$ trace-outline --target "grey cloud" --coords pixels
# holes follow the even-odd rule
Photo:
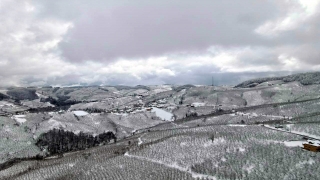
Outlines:
[[[239,63],[242,67],[251,66],[264,66],[262,65],[271,66],[275,66],[275,67],[281,64],[281,63],[278,58],[279,52],[275,51],[273,48],[267,47],[253,47],[243,52],[238,55]]]
[[[320,37],[320,15],[319,9],[316,13],[310,18],[306,21],[302,23],[295,29],[291,31],[283,33],[275,40],[280,44],[278,52],[279,54],[284,53],[290,56],[298,58],[302,62],[313,65],[320,65],[320,45],[319,41]],[[320,8],[319,5],[317,9]]]
[[[273,18],[284,12],[276,8],[276,1],[257,1],[253,0],[237,1],[225,0],[227,1],[171,1],[165,0],[163,1],[120,1],[123,3],[114,3],[117,1],[94,1],[89,4],[84,1],[49,1],[44,7],[54,9],[47,14],[51,16],[73,17],[75,27],[70,30],[67,36],[68,41],[62,42],[60,46],[64,56],[69,60],[75,62],[88,60],[105,61],[110,61],[119,58],[130,58],[154,56],[183,51],[191,52],[194,51],[203,51],[209,47],[217,44],[229,47],[262,44],[267,42],[252,31],[268,19]],[[67,15],[70,9],[70,16]]]
[[[289,47],[286,52],[289,56],[296,57],[302,62],[306,63],[304,64],[316,65],[320,65],[320,53],[319,48],[320,50],[320,44],[318,43],[314,44],[306,44],[294,47]]]
[[[213,59],[221,53],[229,53],[236,56],[237,60],[230,65],[237,68],[267,66],[274,70],[281,69],[283,62],[278,57],[283,54],[296,58],[312,67],[320,64],[319,42],[320,36],[320,11],[300,23],[297,28],[288,31],[284,31],[275,37],[268,37],[255,33],[254,30],[266,22],[284,18],[288,13],[296,8],[297,4],[286,1],[273,0],[269,1],[245,0],[241,1],[223,0],[201,1],[181,0],[167,0],[155,1],[139,0],[135,1],[97,0],[93,1],[81,0],[48,0],[22,1],[31,3],[36,6],[34,13],[26,12],[22,5],[17,1],[4,0],[3,7],[0,11],[0,19],[4,28],[0,28],[0,84],[59,84],[64,85],[81,83],[86,84],[124,84],[128,85],[169,83],[176,84],[211,84],[211,76],[214,75],[218,84],[235,84],[248,78],[267,76],[275,72],[258,72],[264,70],[256,69],[257,73],[233,73],[223,72],[215,63],[208,60],[203,60],[200,65],[188,66],[194,61],[192,57],[208,57]],[[115,66],[119,71],[112,71],[112,65],[122,58],[134,62],[138,60],[147,62],[149,57],[156,59],[161,56],[167,57],[175,65],[167,65],[140,73],[136,69],[130,72],[123,67]],[[59,26],[68,22],[73,23],[74,27],[68,30],[67,34],[59,32]],[[49,43],[63,39],[58,45],[47,49],[43,47]],[[173,72],[174,76],[165,73],[153,72],[162,69],[169,69]],[[11,34],[25,33],[23,38],[16,40]],[[96,71],[101,67],[106,67],[112,73]],[[92,66],[86,64],[88,60],[97,64]],[[211,51],[207,49],[213,47],[218,49]],[[50,25],[48,29],[41,23]]]

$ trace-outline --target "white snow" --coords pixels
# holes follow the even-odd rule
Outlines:
[[[285,146],[290,147],[303,147],[303,144],[308,142],[304,141],[285,141],[284,144]]]
[[[58,121],[53,119],[49,119],[48,122],[51,126],[50,125],[50,129],[51,129],[62,126],[62,127],[66,127],[67,126]]]
[[[253,117],[257,117],[259,116],[255,113],[251,113],[251,116]]]
[[[17,118],[23,118],[27,115],[13,115]]]
[[[36,91],[36,95],[40,98],[47,98],[47,96],[41,94],[37,92]]]
[[[10,103],[4,102],[6,101],[1,101],[0,103],[0,107],[5,107],[3,106],[11,107],[15,107],[15,105]]]
[[[27,116],[23,115],[14,115],[14,118],[17,122],[22,123],[26,122],[27,120],[24,118]]]
[[[275,115],[265,114],[260,114],[260,116],[269,117],[273,120],[276,119],[283,119],[284,117],[284,116],[280,116],[278,115],[279,116]],[[291,119],[294,117],[290,116],[285,116],[286,120],[287,119]],[[282,110],[281,110],[282,112],[284,111]]]
[[[307,142],[312,144],[320,146],[318,145],[320,145],[320,141],[316,140],[307,140]]]
[[[192,171],[190,168],[186,167],[179,166],[179,165],[175,163],[171,164],[168,164],[164,162],[157,160],[152,159],[150,158],[139,156],[128,154],[128,152],[127,151],[124,155],[128,157],[135,158],[142,160],[143,160],[151,162],[160,164],[170,168],[178,169],[178,170],[191,174],[192,177],[196,179],[209,179],[216,180],[216,177],[208,175],[197,173]]]
[[[268,128],[273,129],[280,131],[289,132],[293,134],[296,134],[305,136],[316,139],[320,139],[320,136],[314,135],[308,133],[295,131],[288,131],[281,129],[273,127],[269,125],[263,125]]]
[[[172,87],[167,85],[159,85],[158,87],[154,87],[156,88],[152,90],[152,92],[157,93],[159,93],[172,90]]]
[[[264,127],[268,127],[267,128],[279,130],[279,129],[276,128],[272,126],[268,125],[264,125]]]
[[[249,166],[242,168],[248,171],[248,173],[251,173],[252,171],[255,167],[254,165],[249,165]]]
[[[180,145],[182,147],[187,145],[187,143],[185,142],[181,142]]]
[[[134,133],[138,130],[136,129],[135,129],[130,132],[133,133]]]
[[[205,144],[202,146],[207,147],[208,147],[214,144],[213,143],[213,142],[210,141],[210,142],[203,143]]]
[[[138,138],[138,142],[139,140],[138,145],[140,145],[144,142],[140,139],[142,138]]]
[[[292,131],[290,132],[293,133],[302,135],[317,139],[320,139],[320,136],[315,135],[304,132]]]
[[[248,125],[240,124],[228,124],[228,126],[233,126],[240,127],[244,127]]]
[[[156,113],[156,117],[157,116],[161,119],[167,121],[173,121],[173,114],[158,108],[154,107],[153,107],[151,111],[151,112],[155,112]]]
[[[208,147],[214,145],[225,143],[227,141],[223,138],[216,138],[218,139],[214,139],[213,143],[212,140],[210,140],[206,142],[205,142],[203,146],[206,147]]]
[[[120,116],[128,116],[128,113],[113,113],[112,111],[112,114]]]
[[[300,162],[295,166],[300,167],[301,167],[306,164],[310,164],[311,165],[315,163],[316,162],[312,159],[307,160],[309,161],[304,161]]]
[[[195,102],[191,104],[195,107],[205,106],[205,103],[204,103]]]
[[[84,111],[73,111],[73,113],[77,116],[85,116],[89,114],[90,113],[88,113]]]
[[[176,109],[176,106],[170,106],[165,109],[169,110],[173,110]]]
[[[5,132],[11,132],[11,130],[9,126],[7,124],[4,129]]]
[[[303,147],[304,142],[305,143],[308,143],[308,141],[285,141],[284,144],[285,146],[292,147]],[[318,136],[303,132],[291,131],[289,132],[293,134],[303,135],[311,138],[320,139],[320,137]],[[280,131],[288,132],[290,131],[281,130],[283,129],[278,129],[274,127],[267,125],[264,126],[271,129],[274,129]],[[310,142],[316,143],[320,143],[319,141],[312,141]]]

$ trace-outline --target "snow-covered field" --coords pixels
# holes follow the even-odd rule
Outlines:
[[[205,103],[194,102],[194,103],[191,104],[195,107],[204,106],[205,106]]]
[[[302,145],[307,143],[307,141],[284,141],[285,146],[292,147],[302,147],[304,146]]]
[[[306,177],[310,179],[319,179],[319,175],[309,173],[318,171],[320,158],[317,154],[302,149],[303,143],[308,143],[303,137],[320,139],[319,101],[320,85],[303,86],[294,82],[289,83],[270,81],[253,88],[233,88],[227,87],[162,85],[129,87],[125,86],[74,87],[52,88],[38,88],[36,94],[40,99],[19,101],[8,100],[0,101],[0,111],[4,115],[0,117],[0,163],[6,161],[10,158],[34,156],[42,152],[34,145],[40,135],[52,129],[61,129],[78,134],[82,132],[94,135],[109,131],[113,132],[118,139],[118,144],[111,144],[68,154],[61,158],[52,158],[45,161],[27,161],[15,164],[8,168],[0,171],[0,179],[15,177],[22,179],[165,179],[224,179],[228,180],[253,179],[302,179]],[[67,103],[60,110],[59,103]],[[283,128],[274,128],[283,122]],[[30,108],[41,108],[39,111]]]
[[[151,111],[151,112],[155,112],[156,116],[157,116],[161,119],[167,121],[171,121],[175,120],[173,118],[173,114],[164,110],[154,107],[153,107]]]
[[[26,115],[14,115],[13,118],[14,119],[19,123],[23,123],[27,121],[26,118],[25,120]]]
[[[77,116],[85,116],[89,114],[90,113],[88,113],[84,111],[73,111],[73,113]]]

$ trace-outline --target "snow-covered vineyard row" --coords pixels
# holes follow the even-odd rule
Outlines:
[[[136,179],[143,178],[162,179],[166,177],[184,179],[202,178],[221,179],[254,179],[262,176],[269,179],[298,178],[305,176],[314,178],[318,178],[317,174],[313,174],[307,169],[315,171],[319,169],[313,164],[319,160],[320,156],[313,156],[313,153],[301,150],[299,147],[290,147],[286,145],[287,140],[298,140],[302,137],[291,134],[273,131],[260,126],[212,126],[208,127],[201,127],[179,130],[167,130],[154,132],[145,134],[138,140],[132,140],[131,145],[127,145],[127,141],[118,146],[112,145],[95,148],[84,152],[72,153],[62,158],[43,161],[27,161],[0,172],[0,177],[10,177],[19,172],[24,172],[18,179],[31,178],[38,179],[64,177],[81,177],[78,179],[87,179],[91,177],[98,179],[108,178],[117,179],[127,178]],[[158,143],[152,143],[158,140]]]

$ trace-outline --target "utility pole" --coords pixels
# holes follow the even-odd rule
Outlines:
[[[212,75],[212,86],[214,86],[214,79]]]

